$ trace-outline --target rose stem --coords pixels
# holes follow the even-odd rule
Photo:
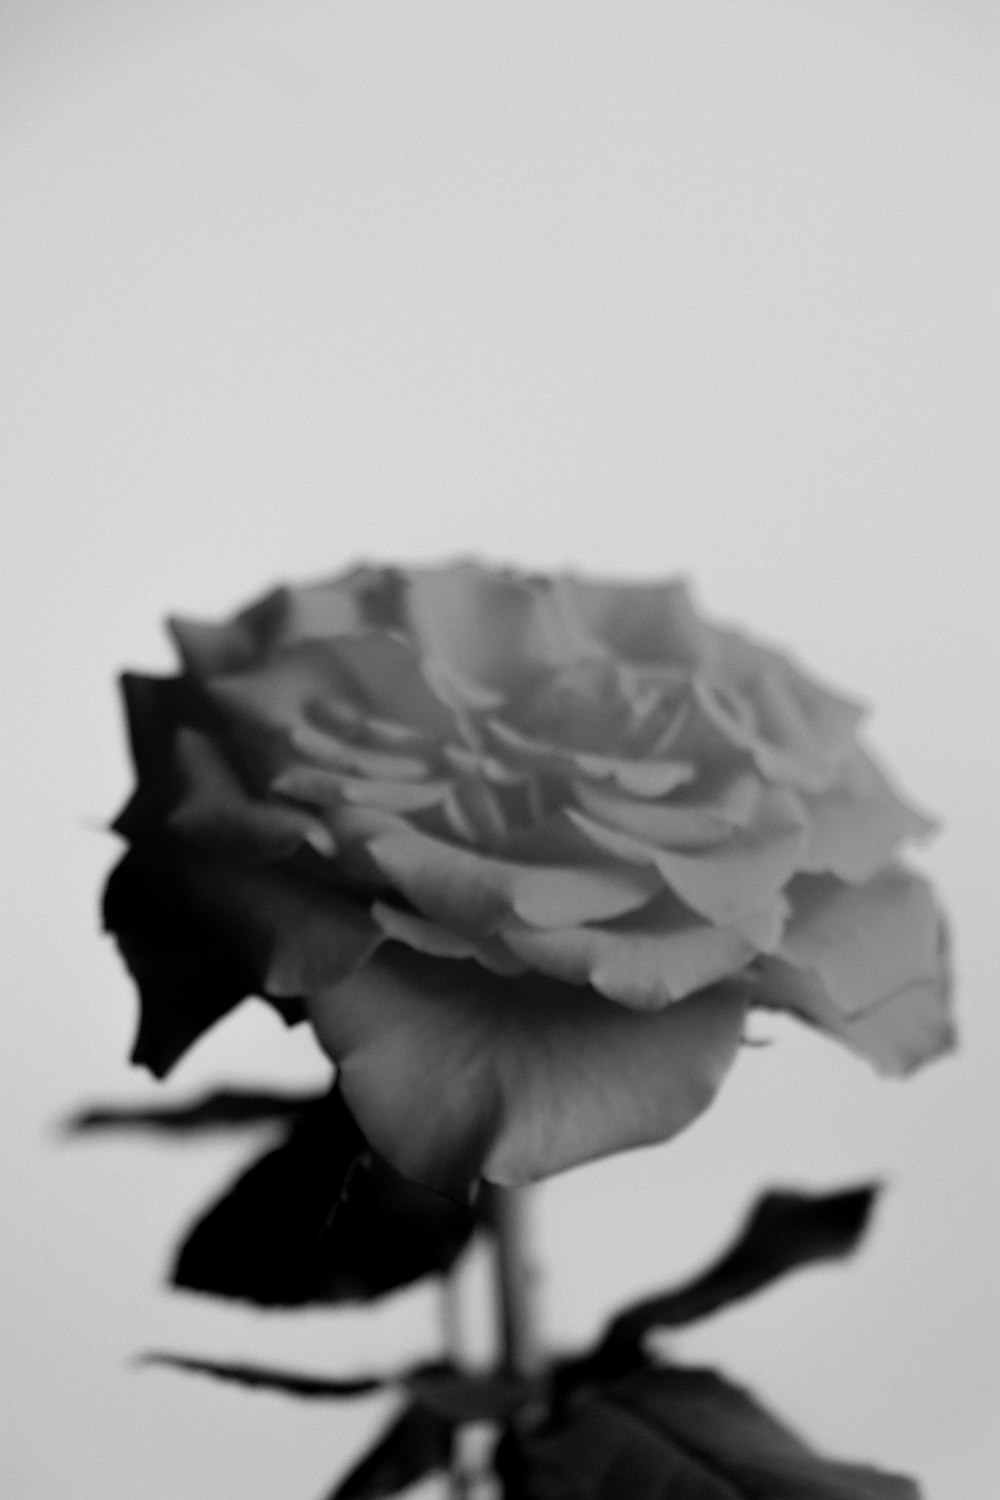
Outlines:
[[[538,1373],[542,1363],[534,1315],[534,1292],[535,1272],[526,1249],[528,1188],[496,1187],[492,1189],[492,1213],[495,1241],[496,1283],[502,1365],[507,1373],[528,1378]]]
[[[469,1364],[463,1317],[463,1288],[461,1282],[461,1258],[440,1279],[440,1314],[443,1350],[446,1361],[460,1372]],[[460,1431],[455,1433],[452,1459],[448,1475],[448,1500],[471,1500],[472,1493]]]

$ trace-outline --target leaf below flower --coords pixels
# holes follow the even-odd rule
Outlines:
[[[406,1408],[387,1428],[371,1450],[328,1496],[328,1500],[376,1500],[397,1494],[430,1474],[447,1470],[451,1461],[453,1442],[453,1424],[421,1404],[415,1403]]]
[[[305,1399],[346,1399],[373,1393],[382,1389],[387,1383],[383,1377],[373,1375],[341,1379],[273,1369],[237,1362],[207,1360],[158,1352],[152,1352],[140,1357],[139,1364],[161,1366],[204,1375],[228,1383],[285,1394]]]
[[[161,1106],[95,1106],[80,1111],[66,1122],[67,1132],[74,1133],[107,1130],[147,1131],[172,1135],[189,1135],[290,1121],[298,1118],[307,1107],[316,1103],[325,1096],[314,1094],[277,1093],[261,1090],[222,1089],[209,1093],[194,1101]]]
[[[640,1358],[641,1337],[656,1328],[679,1327],[698,1320],[758,1290],[791,1271],[818,1261],[846,1256],[856,1248],[866,1228],[879,1189],[874,1185],[863,1185],[831,1194],[811,1194],[789,1191],[771,1191],[758,1200],[732,1246],[703,1273],[679,1287],[631,1305],[613,1318],[592,1361],[597,1368],[633,1363]]]
[[[858,1465],[828,1460],[816,1454],[743,1390],[709,1370],[671,1368],[648,1369],[619,1381],[573,1394],[549,1424],[525,1436],[514,1431],[507,1441],[506,1465],[519,1475],[521,1500],[652,1500],[920,1500],[912,1481]]]
[[[267,1306],[294,1306],[376,1298],[426,1275],[445,1272],[465,1247],[477,1224],[477,1212],[405,1179],[372,1154],[336,1092],[305,1110],[285,1142],[256,1160],[194,1226],[183,1243],[173,1275],[175,1285]]]

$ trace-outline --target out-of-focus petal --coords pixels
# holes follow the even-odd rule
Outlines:
[[[412,643],[395,635],[371,632],[363,635],[337,638],[326,643],[327,648],[356,684],[363,703],[368,711],[385,719],[407,723],[429,735],[444,735],[454,728],[454,714],[433,690],[423,671],[421,659]]]
[[[711,649],[711,640],[696,613],[687,582],[680,578],[652,584],[595,581],[567,575],[557,578],[553,583],[568,613],[578,621],[584,633],[626,661],[693,665],[702,661]]]
[[[798,741],[801,747],[837,760],[848,752],[867,710],[863,703],[819,681],[814,675],[805,673],[789,655],[735,630],[719,628],[713,632],[720,647],[719,676],[734,680],[752,695],[763,689],[766,696],[762,718],[765,722],[772,713],[771,726],[781,739],[787,737]]]
[[[580,649],[550,601],[548,587],[510,571],[487,569],[469,561],[444,567],[414,569],[409,576],[408,611],[410,625],[423,656],[440,661],[471,682],[512,691],[530,680],[538,671],[572,661]]]
[[[248,670],[258,663],[258,645],[251,634],[237,619],[220,624],[197,621],[180,617],[170,617],[168,626],[186,670],[196,676],[202,678]]]
[[[343,983],[310,996],[308,1007],[319,1038],[339,1068],[339,1085],[350,1108],[373,1146],[405,1175],[459,1197],[480,1172],[501,1184],[525,1182],[627,1147],[667,1139],[693,1120],[709,1103],[737,1052],[746,997],[743,985],[722,985],[651,1015],[639,1015],[587,991],[536,976],[501,979],[476,965],[433,959],[390,944]]]
[[[945,931],[936,910],[929,885],[923,878],[896,866],[880,873],[863,886],[841,884],[832,877],[805,876],[795,882],[791,894],[796,914],[776,955],[760,960],[756,1002],[793,1011],[839,1037],[886,1073],[903,1074],[953,1046],[954,1036],[950,1010],[951,985]]]
[[[781,676],[776,672],[763,673],[751,690],[741,691],[706,674],[695,677],[692,687],[700,709],[733,747],[747,752],[765,777],[801,791],[820,792],[832,785],[847,749],[839,737],[828,743],[813,733]]]
[[[899,865],[880,871],[863,885],[846,884],[830,876],[802,876],[793,881],[787,893],[793,912],[777,955],[795,968],[818,975],[826,994],[843,1016],[857,1015],[899,989],[941,972],[941,925],[928,881]]]
[[[306,642],[292,648],[266,664],[251,671],[213,679],[209,686],[210,696],[227,715],[260,731],[287,731],[303,722],[310,703],[331,696],[357,702],[358,690],[352,677],[326,643]]]
[[[937,825],[906,803],[898,794],[877,765],[860,751],[848,768],[842,784],[807,800],[811,832],[801,868],[809,872],[829,872],[849,881],[864,881],[887,863],[904,842],[925,838]]]
[[[531,687],[505,705],[505,716],[524,737],[585,753],[609,754],[616,757],[627,753],[637,719],[636,704],[625,675],[616,663],[598,657],[575,662],[560,670],[537,677]]]

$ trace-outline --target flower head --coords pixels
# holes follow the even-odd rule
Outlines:
[[[321,585],[277,590],[222,625],[172,622],[184,669],[175,679],[125,679],[139,785],[117,826],[133,844],[109,902],[109,918],[141,980],[143,941],[128,896],[134,871],[166,901],[197,951],[193,988],[146,976],[138,1056],[159,1071],[242,993],[262,993],[291,1015],[305,1013],[338,1068],[341,1090],[369,1138],[402,1172],[452,1190],[483,1172],[499,1181],[523,1181],[611,1151],[672,1135],[708,1104],[734,1055],[747,1003],[782,1007],[833,1033],[888,1072],[905,1072],[950,1044],[942,926],[927,882],[895,861],[900,846],[932,828],[897,792],[857,738],[862,708],[819,683],[778,651],[700,618],[682,581],[627,585],[563,575],[538,577],[466,562],[435,568],[360,567]]]

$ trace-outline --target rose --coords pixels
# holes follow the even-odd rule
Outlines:
[[[325,584],[276,591],[222,625],[172,623],[185,671],[176,678],[125,677],[139,788],[117,825],[133,846],[109,887],[107,912],[144,993],[137,1057],[162,1074],[201,1031],[247,992],[269,997],[291,1020],[305,1013],[337,1068],[342,1093],[371,1141],[401,1172],[455,1192],[482,1173],[500,1182],[524,1181],[627,1146],[668,1138],[708,1104],[734,1056],[747,1003],[782,1007],[835,1034],[888,1072],[906,1072],[950,1043],[942,926],[927,882],[894,861],[899,846],[932,826],[900,797],[858,740],[859,706],[820,685],[778,651],[699,618],[683,582],[629,585],[522,574],[467,562],[436,568],[359,567]]]

